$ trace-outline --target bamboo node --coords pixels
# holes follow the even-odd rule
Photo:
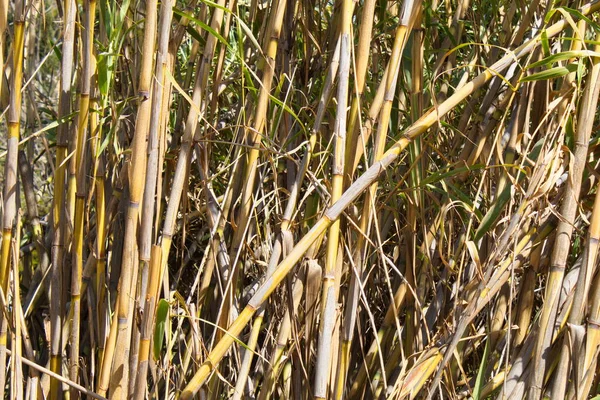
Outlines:
[[[566,265],[562,264],[563,265],[557,264],[553,265],[552,265],[549,270],[551,272],[558,272],[565,271],[566,267]]]
[[[590,317],[588,317],[587,322],[595,328],[598,329],[600,329],[600,321],[594,319]]]

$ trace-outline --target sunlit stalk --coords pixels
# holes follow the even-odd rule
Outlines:
[[[11,256],[13,245],[13,231],[16,227],[17,217],[17,200],[18,190],[17,185],[18,151],[20,132],[20,120],[22,103],[21,92],[23,73],[24,40],[25,28],[25,0],[16,0],[14,5],[13,62],[13,68],[11,76],[10,101],[7,121],[8,127],[6,143],[7,151],[5,162],[3,196],[2,237],[2,245],[0,259],[0,285],[6,297],[9,292],[9,279],[11,268]],[[3,312],[0,316],[0,368],[2,372],[0,376],[0,397],[4,397],[4,392],[6,375],[7,325],[6,316]],[[18,259],[18,254],[12,256],[13,259]],[[4,30],[0,34],[4,37]],[[16,237],[20,236],[17,231]],[[4,18],[0,14],[0,19]]]

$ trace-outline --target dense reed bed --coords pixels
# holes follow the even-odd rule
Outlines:
[[[600,137],[596,115],[600,90],[600,3],[545,2],[318,0],[79,0],[0,0],[0,82],[2,183],[0,285],[0,398],[21,399],[259,399],[282,398],[304,399],[421,398],[581,399],[600,395],[600,277],[597,273],[600,232]]]

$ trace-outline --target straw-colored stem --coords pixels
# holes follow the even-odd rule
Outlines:
[[[62,294],[64,289],[63,280],[63,263],[66,235],[65,185],[66,175],[67,143],[69,126],[63,119],[58,127],[54,183],[53,210],[53,225],[54,234],[52,246],[52,264],[50,290],[52,294],[50,301],[51,328],[50,359],[50,370],[58,375],[62,374],[62,332],[63,306]],[[73,57],[75,28],[75,15],[76,9],[75,2],[71,0],[64,0],[64,20],[59,105],[58,117],[64,119],[71,111],[71,82],[73,73],[74,61]],[[50,391],[50,400],[58,399],[59,393],[59,381],[51,378]]]
[[[582,264],[579,273],[573,301],[573,305],[568,317],[568,323],[574,326],[580,325],[586,312],[588,295],[596,267],[597,243],[591,238],[598,237],[600,226],[600,212],[597,208],[598,194],[594,203],[593,212],[586,245],[584,249]],[[584,388],[583,376],[585,356],[569,341],[568,335],[564,335],[562,342],[562,346],[558,365],[555,374],[555,378],[552,390],[558,397],[564,397],[568,385],[577,389]],[[580,378],[568,383],[569,370],[573,371],[575,377]],[[597,80],[598,76],[589,75],[587,86],[593,85],[593,80]],[[592,69],[592,73],[599,72]],[[595,50],[598,51],[598,45]],[[587,397],[586,393],[583,398]]]
[[[277,266],[282,252],[282,242],[291,245],[292,221],[292,217],[296,208],[302,185],[311,160],[327,105],[330,101],[334,82],[338,71],[339,63],[339,41],[338,41],[324,84],[315,119],[311,132],[306,152],[303,158],[291,190],[281,224],[281,232],[273,246],[273,250],[270,257],[268,267],[266,272],[266,276],[271,275]],[[264,304],[258,312],[252,327],[251,336],[260,329],[264,316]],[[238,378],[236,385],[236,395],[240,392],[239,388],[243,388],[248,377],[249,369],[247,368],[242,370]],[[244,354],[243,365],[250,365],[253,358],[255,347],[249,342],[248,349]],[[271,367],[266,379],[272,381],[277,372]],[[260,396],[270,396],[269,389],[261,390]],[[282,337],[283,325],[279,331],[279,337]],[[287,316],[290,310],[286,310]],[[275,357],[271,360],[275,363]]]
[[[79,101],[79,110],[75,159],[76,171],[76,187],[75,224],[73,236],[71,291],[71,310],[70,349],[70,379],[74,382],[78,382],[79,368],[80,319],[81,311],[81,284],[83,268],[84,218],[85,199],[86,195],[86,182],[87,172],[85,166],[86,148],[89,114],[89,105],[92,70],[92,59],[93,33],[95,17],[95,1],[85,0],[83,10],[83,27],[82,31],[83,53],[81,91]],[[71,393],[72,400],[78,398],[80,392],[72,388]]]
[[[243,184],[240,209],[236,222],[237,227],[234,231],[228,258],[234,262],[229,261],[226,265],[221,265],[221,272],[226,288],[217,317],[218,326],[224,328],[229,324],[233,295],[237,285],[236,280],[237,272],[241,267],[241,262],[236,268],[232,268],[237,262],[243,242],[249,226],[250,217],[253,207],[253,196],[263,132],[266,125],[268,108],[270,101],[272,83],[275,72],[275,60],[277,53],[287,1],[281,0],[275,2],[271,6],[263,38],[263,47],[264,61],[260,89],[252,126],[246,131],[247,144],[250,148],[246,156],[245,171],[241,174],[234,174],[233,188],[236,188]],[[214,337],[217,341],[222,337],[223,331],[218,329]],[[241,170],[242,163],[236,163],[236,170]],[[242,152],[242,147],[237,150]],[[243,180],[239,181],[240,176]]]
[[[8,12],[9,4],[8,0],[0,0],[0,65],[4,66],[4,52],[6,41],[5,42],[6,33],[8,18]],[[4,71],[0,76],[0,96],[4,89]]]
[[[140,102],[136,119],[135,131],[131,151],[131,156],[129,172],[129,200],[125,222],[125,229],[118,297],[119,306],[117,310],[118,318],[117,327],[111,326],[111,330],[117,328],[117,337],[114,363],[112,369],[110,386],[111,396],[115,400],[126,399],[128,395],[129,351],[131,337],[130,304],[130,298],[135,298],[136,286],[133,271],[137,270],[136,249],[138,219],[140,203],[142,199],[146,163],[147,141],[148,130],[151,111],[151,80],[157,21],[157,0],[149,0],[146,4],[146,13],[138,94]]]
[[[16,224],[16,230],[15,239],[13,243],[12,259],[12,290],[14,302],[12,316],[11,342],[12,346],[12,364],[11,389],[12,387],[11,399],[20,400],[24,399],[23,378],[22,349],[23,345],[22,341],[21,318],[22,309],[21,302],[19,271],[19,249],[17,248],[20,243],[20,235],[22,226],[20,213],[18,214]]]
[[[196,137],[196,130],[198,123],[198,119],[204,103],[203,97],[208,83],[209,73],[217,42],[217,38],[212,35],[208,35],[196,77],[192,97],[193,106],[189,110],[182,139],[176,167],[172,180],[171,190],[169,196],[169,200],[163,225],[163,231],[161,237],[161,246],[162,250],[161,263],[161,270],[165,270],[169,254],[175,227],[175,223],[183,190],[184,182],[187,178],[189,160],[191,156],[193,148],[193,141]],[[220,0],[214,10],[211,22],[211,29],[219,33],[223,22],[225,0]]]
[[[356,66],[354,77],[356,84],[355,92],[353,96],[348,117],[348,137],[346,141],[346,150],[344,164],[344,187],[346,188],[351,183],[355,162],[363,154],[356,151],[355,150],[359,142],[359,138],[364,136],[362,119],[359,111],[362,105],[362,98],[365,88],[367,67],[369,62],[369,53],[373,28],[375,8],[375,0],[366,0],[362,8],[358,40],[358,45],[355,52]]]
[[[152,249],[150,274],[148,284],[148,288],[145,300],[145,312],[141,327],[141,338],[139,348],[138,367],[135,390],[133,396],[134,399],[143,399],[146,394],[147,382],[147,374],[149,359],[152,328],[154,324],[155,312],[159,291],[161,279],[161,273],[160,269],[161,265],[161,252],[159,246],[153,246]]]
[[[8,126],[6,142],[7,150],[5,162],[3,196],[2,235],[2,244],[0,256],[0,286],[5,294],[8,294],[9,286],[9,277],[11,270],[11,257],[18,260],[18,250],[14,255],[13,240],[13,229],[20,229],[16,226],[17,218],[17,200],[18,193],[17,182],[18,160],[18,151],[20,132],[20,120],[22,103],[21,92],[23,73],[23,62],[25,27],[25,0],[16,0],[14,6],[13,63],[13,68],[11,76],[11,84],[10,101],[7,122]],[[6,371],[6,349],[7,345],[6,316],[3,312],[0,316],[0,369]],[[3,372],[0,376],[0,397],[4,397],[5,380],[6,376]],[[19,232],[14,236],[19,237]],[[5,31],[1,31],[2,37]]]
[[[163,102],[163,96],[170,96],[169,92],[162,92],[165,85],[165,71],[167,67],[168,48],[173,10],[173,3],[168,0],[161,3],[159,27],[158,50],[156,62],[155,75],[152,102],[152,113],[150,119],[146,181],[145,186],[141,227],[139,259],[140,263],[140,284],[139,297],[140,309],[144,316],[144,324],[152,324],[154,315],[153,309],[158,292],[152,293],[154,303],[150,304],[152,308],[145,312],[145,304],[149,301],[147,296],[148,274],[147,268],[150,264],[152,236],[152,226],[154,221],[155,197],[159,167],[158,161],[159,127]],[[131,363],[137,366],[136,370],[137,378],[135,374],[130,378],[135,384],[133,396],[137,399],[142,399],[145,394],[147,374],[147,365],[149,346],[141,346],[139,339],[134,341],[132,352]],[[145,330],[140,340],[149,340],[149,328],[142,325]],[[136,339],[141,334],[136,331]],[[161,276],[154,276],[157,281]]]
[[[597,354],[600,343],[600,327],[597,322],[600,320],[600,280],[597,279],[590,283],[589,296],[590,309],[587,320],[587,333],[585,347],[585,354],[583,357],[583,377],[582,382],[575,382],[581,386],[573,388],[578,389],[580,398],[587,398],[590,390],[597,364]],[[593,212],[586,249],[587,259],[587,268],[592,269],[597,257],[598,244],[600,240],[600,191],[597,191],[595,198]],[[585,274],[584,282],[592,277],[591,271],[587,269],[582,269],[580,274]]]
[[[332,343],[339,288],[339,273],[335,273],[339,260],[338,248],[340,239],[340,220],[335,220],[329,229],[323,278],[321,300],[321,313],[317,355],[314,383],[314,398],[321,399],[328,397],[331,375],[336,376],[336,366],[331,364],[332,356]],[[334,131],[334,143],[332,167],[331,205],[341,197],[343,190],[343,178],[345,157],[348,95],[349,91],[349,77],[351,58],[351,35],[350,31],[353,6],[351,1],[345,0],[341,7],[340,60],[337,100],[338,101]]]

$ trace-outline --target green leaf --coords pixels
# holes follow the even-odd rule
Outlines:
[[[541,34],[541,40],[543,52],[545,57],[547,57],[551,55],[551,53],[548,38],[546,30],[544,29]]]
[[[473,400],[479,400],[481,397],[481,392],[483,388],[483,381],[489,355],[490,341],[487,339],[482,358],[481,364],[480,364],[473,392]]]
[[[559,7],[561,8],[556,10],[563,12],[561,11],[563,10],[574,16],[577,20],[581,20],[585,21],[588,26],[592,27],[595,31],[600,32],[600,25],[592,20],[587,16],[581,13],[579,10],[566,7]],[[564,16],[564,11],[563,14]]]
[[[552,68],[532,74],[521,79],[521,82],[528,82],[533,81],[548,80],[558,78],[566,75],[577,70],[579,65],[578,63],[568,64],[568,65],[564,67],[556,67]]]
[[[186,13],[178,9],[173,8],[173,13],[178,16],[183,17],[193,22],[201,28],[218,39],[221,43],[231,50],[231,47],[225,38],[205,23],[193,17],[190,13]]]
[[[98,74],[97,75],[98,82],[98,86],[102,97],[106,97],[108,94],[109,83],[110,75],[108,61],[108,57],[99,55],[97,65]]]
[[[204,46],[206,41],[194,27],[188,24],[186,27],[186,32],[192,36],[192,38]]]
[[[551,55],[539,61],[533,63],[527,66],[528,69],[552,64],[560,61],[567,60],[575,58],[588,57],[600,57],[600,53],[595,51],[587,50],[581,50],[579,51],[567,51],[556,54]]]
[[[569,116],[565,124],[565,143],[570,150],[573,151],[574,149],[575,135],[572,115],[569,115]]]
[[[154,332],[153,349],[153,353],[155,360],[160,359],[160,355],[164,339],[165,328],[169,313],[170,305],[168,301],[164,299],[161,299],[158,304],[156,315],[156,319]]]
[[[485,165],[481,164],[477,164],[472,166],[457,166],[462,163],[457,163],[448,166],[444,169],[440,171],[432,173],[422,180],[421,185],[423,187],[430,184],[436,183],[442,180],[458,175],[468,172],[480,170],[485,169]]]

